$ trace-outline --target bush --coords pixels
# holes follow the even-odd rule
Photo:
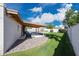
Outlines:
[[[61,33],[65,33],[67,31],[64,29],[59,29],[60,34]]]

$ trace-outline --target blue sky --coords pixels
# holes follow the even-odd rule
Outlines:
[[[72,8],[73,9],[75,10],[73,11],[79,11],[79,4],[77,3],[72,3],[74,4],[68,3],[7,3],[6,2],[5,7],[11,9],[18,10],[20,16],[23,21],[28,21],[38,23],[44,24],[48,23],[52,24],[56,26],[59,26],[63,24],[62,22],[65,18],[65,13],[67,10]]]

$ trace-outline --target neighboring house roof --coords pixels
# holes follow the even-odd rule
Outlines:
[[[31,27],[35,27],[36,28],[41,27],[45,27],[45,25],[32,23],[30,22],[23,22],[20,17],[17,11],[15,10],[10,9],[6,9],[6,14],[7,14],[11,15],[12,19],[13,17],[15,21],[20,24],[24,26]]]

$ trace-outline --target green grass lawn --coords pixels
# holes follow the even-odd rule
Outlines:
[[[29,49],[24,51],[16,52],[9,54],[7,55],[12,56],[54,56],[52,55],[56,56],[55,55],[57,56],[62,55],[60,56],[65,55],[63,56],[68,55],[74,55],[74,53],[71,45],[69,41],[68,42],[68,38],[65,38],[68,36],[63,34],[65,33],[45,33],[47,37],[48,35],[49,38],[47,42],[41,46]],[[51,35],[53,37],[50,37]],[[49,36],[49,35],[50,35],[50,36]]]

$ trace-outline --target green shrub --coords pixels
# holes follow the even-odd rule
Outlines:
[[[61,33],[65,33],[67,31],[64,29],[59,29],[60,34]]]

